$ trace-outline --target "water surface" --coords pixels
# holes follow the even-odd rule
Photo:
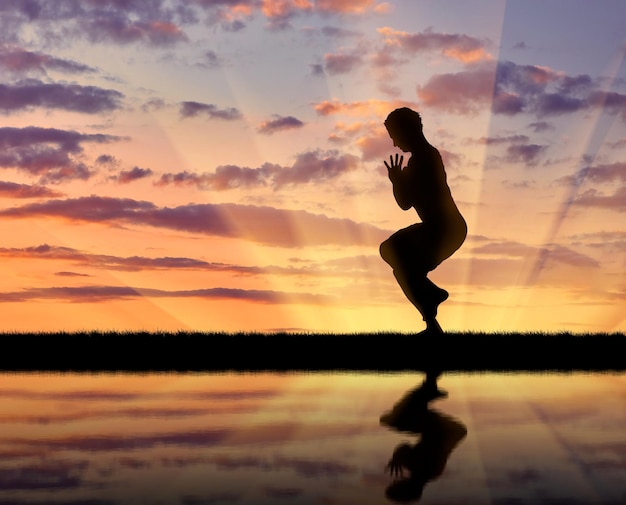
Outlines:
[[[395,479],[384,470],[399,444],[413,448],[432,439],[429,435],[395,431],[379,423],[379,417],[422,380],[422,374],[154,374],[2,374],[0,384],[0,504],[221,504],[393,504],[385,494]],[[466,429],[466,435],[451,452],[440,476],[425,484],[420,504],[626,504],[626,374],[516,374],[447,374],[439,383],[449,397],[432,403],[432,416]]]

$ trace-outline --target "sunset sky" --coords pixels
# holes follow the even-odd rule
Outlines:
[[[438,312],[444,330],[626,332],[626,3],[622,0],[582,1],[268,0],[3,0],[0,4],[0,129],[1,331],[150,330],[257,331],[284,330],[346,332],[377,331],[420,331],[425,326],[378,253],[378,244],[395,231],[419,220],[414,210],[403,211],[395,204],[383,160],[396,151],[382,124],[395,107],[408,106],[422,113],[425,137],[442,153],[452,193],[469,226],[469,237],[461,249],[430,276],[452,294]]]

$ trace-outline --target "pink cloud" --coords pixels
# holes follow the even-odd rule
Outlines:
[[[347,102],[341,102],[338,100],[334,99],[324,101],[314,104],[314,110],[320,115],[325,116],[337,114],[354,116],[367,117],[374,116],[384,118],[393,110],[400,107],[415,107],[415,103],[411,102],[396,100],[390,101],[373,99],[361,101]]]
[[[470,67],[457,73],[436,74],[423,84],[417,87],[417,95],[424,105],[454,113],[465,114],[474,114],[490,106],[494,113],[512,116],[522,113],[532,114],[539,117],[568,114],[592,108],[602,108],[609,113],[614,114],[621,113],[626,120],[626,95],[614,92],[608,93],[596,89],[597,85],[588,75],[570,76],[546,67],[531,65],[519,65],[508,61]],[[537,128],[550,127],[544,123],[535,123]]]
[[[0,67],[6,71],[17,73],[24,73],[32,71],[39,73],[44,73],[48,70],[52,70],[75,74],[84,73],[91,73],[97,71],[89,66],[70,60],[63,59],[42,53],[29,51],[19,47],[5,47],[0,49]]]
[[[425,106],[461,114],[476,113],[487,105],[493,96],[494,90],[494,70],[490,68],[475,68],[457,73],[438,74],[432,77],[423,85],[417,87],[417,96]]]
[[[477,38],[462,34],[451,34],[434,32],[430,29],[420,33],[413,34],[392,29],[388,27],[378,28],[378,33],[383,36],[386,46],[396,48],[404,53],[413,54],[424,52],[437,52],[446,57],[465,63],[475,63],[493,59],[492,55],[487,51],[488,42]]]

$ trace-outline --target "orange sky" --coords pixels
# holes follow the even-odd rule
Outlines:
[[[395,203],[382,161],[396,151],[381,123],[392,109],[405,105],[421,111],[426,138],[441,151],[453,195],[469,226],[469,237],[461,249],[430,275],[452,294],[438,312],[444,330],[625,332],[626,200],[626,78],[623,25],[626,9],[621,1],[584,5],[574,11],[562,0],[540,8],[533,2],[480,1],[467,6],[443,2],[346,0],[341,2],[278,0],[227,2],[173,1],[129,2],[123,10],[114,1],[31,3],[38,8],[0,6],[0,114],[0,198],[2,331],[149,330],[266,331],[280,329],[341,332],[422,330],[423,323],[378,254],[378,244],[393,232],[418,220],[414,211],[403,212]]]

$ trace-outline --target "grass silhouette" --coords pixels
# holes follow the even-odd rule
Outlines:
[[[259,371],[356,371],[383,372],[422,371],[434,368],[454,372],[499,372],[516,371],[539,372],[605,372],[626,371],[626,335],[619,333],[513,333],[451,332],[435,337],[405,333],[253,333],[199,332],[144,332],[104,331],[106,332],[0,333],[3,351],[0,355],[0,370],[13,371],[105,372],[110,371],[144,372]]]

